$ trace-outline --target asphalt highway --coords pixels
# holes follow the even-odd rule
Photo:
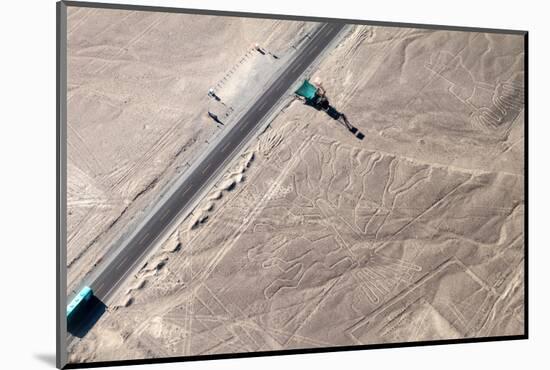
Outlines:
[[[113,294],[127,275],[155,243],[167,230],[172,222],[180,213],[184,209],[190,205],[196,196],[201,190],[227,162],[227,160],[237,153],[241,143],[257,126],[270,109],[300,76],[342,28],[344,24],[334,23],[326,23],[317,29],[315,33],[310,36],[309,42],[300,49],[297,56],[287,67],[280,77],[273,82],[242,117],[229,130],[220,142],[188,176],[182,184],[139,231],[135,234],[128,244],[91,284],[94,295],[100,300],[104,302]]]

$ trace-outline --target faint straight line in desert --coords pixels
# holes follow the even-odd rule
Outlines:
[[[194,312],[193,311],[193,303],[194,299],[190,299],[185,305],[185,315],[184,328],[186,332],[186,339],[184,345],[184,355],[189,355],[191,352],[191,340],[192,336],[190,335],[192,332],[192,321]],[[194,294],[192,297],[194,298]]]
[[[89,10],[86,14],[81,17],[80,21],[77,21],[75,25],[67,32],[67,36],[69,36],[77,29],[83,24],[84,24],[87,19],[93,14],[97,12],[97,9],[91,9],[93,10]]]
[[[168,145],[170,143],[170,139],[174,137],[174,133],[180,125],[182,121],[178,119],[158,140],[153,143],[147,151],[140,156],[138,161],[128,168],[124,174],[119,178],[116,181],[113,187],[120,187],[124,180],[130,177],[140,169],[144,167],[150,162],[153,157],[155,152],[157,152]]]
[[[458,185],[422,212],[411,220],[398,230],[387,240],[380,246],[375,249],[375,251],[380,250],[393,240],[398,234],[415,222],[437,206],[458,189],[467,182],[472,179],[472,175],[468,180],[467,180],[458,184]]]
[[[89,155],[93,163],[94,164],[90,163],[91,166],[96,167],[91,169],[95,171],[95,175],[100,173],[105,172],[105,170],[101,163],[84,139],[80,134],[73,126],[68,120],[67,122],[67,127],[74,133],[75,137],[79,140],[82,145],[80,147],[84,149]],[[77,150],[76,148],[75,146],[75,150]]]
[[[290,341],[294,338],[296,333],[298,333],[301,329],[307,322],[309,318],[313,316],[314,312],[315,314],[325,299],[329,296],[328,293],[342,280],[345,275],[343,275],[334,280],[334,281],[322,294],[321,298],[314,309],[313,309],[305,319],[303,319],[298,327],[294,332],[292,336],[288,338],[289,339],[285,342],[285,346],[287,346]]]
[[[458,262],[457,258],[453,256],[443,261],[432,270],[424,275],[410,286],[408,290],[404,294],[395,296],[386,301],[383,305],[379,306],[373,311],[367,315],[366,315],[345,331],[347,335],[359,344],[361,344],[358,339],[353,333],[357,329],[362,327],[372,319],[381,313],[388,307],[392,305],[401,299],[405,299],[416,292],[416,290],[432,278],[441,272],[449,266]]]
[[[406,105],[405,108],[407,110],[412,103],[418,96],[421,93],[430,85],[437,76],[440,76],[440,74],[434,71],[430,70],[432,73],[430,77],[427,81],[425,85],[422,86],[417,92],[409,101]],[[460,56],[461,53],[465,50],[469,43],[470,42],[466,42],[464,46],[459,50],[448,63],[450,63]],[[478,33],[473,37],[472,41],[480,35],[480,33]]]
[[[238,310],[238,313],[233,312],[229,312],[233,318],[238,318],[237,322],[251,342],[255,344],[255,349],[251,350],[257,350],[262,346],[253,336],[249,331],[254,330],[267,334],[261,327],[254,327],[251,318],[243,312],[241,308],[236,304],[232,305]]]
[[[381,65],[387,60],[387,56],[393,48],[397,46],[398,41],[400,40],[408,34],[413,30],[403,29],[398,31],[397,31],[393,38],[387,42],[379,49],[375,51],[374,55],[372,55],[369,62],[372,67],[368,68],[369,67],[366,63],[365,67],[369,72],[362,78],[362,82],[355,85],[351,90],[347,92],[341,100],[342,107],[345,108],[349,102],[349,101],[355,94],[358,90],[362,90],[366,86],[376,73]]]
[[[160,24],[163,19],[168,15],[162,14],[156,19],[152,21],[149,25],[144,28],[142,32],[130,40],[124,46],[120,47],[118,51],[114,57],[116,58],[124,54],[125,50],[129,49],[132,46],[139,41],[151,30],[157,25]],[[103,64],[93,73],[99,74],[105,70],[109,64],[108,62]]]
[[[128,18],[132,15],[136,13],[136,11],[129,11],[128,14],[121,18],[118,22],[110,24],[110,25],[106,27],[102,30],[93,36],[97,38],[99,36],[105,33],[105,32],[122,23]]]
[[[455,303],[449,302],[445,305],[456,315],[457,319],[460,323],[462,325],[465,327],[467,326],[467,320],[464,316],[462,312],[458,309]]]

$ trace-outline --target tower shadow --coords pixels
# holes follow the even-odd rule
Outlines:
[[[363,133],[358,130],[358,128],[352,125],[345,114],[337,110],[331,105],[326,100],[320,104],[316,104],[310,100],[306,99],[305,102],[306,105],[314,107],[317,111],[323,111],[333,119],[343,126],[359,140],[363,140],[365,136]]]

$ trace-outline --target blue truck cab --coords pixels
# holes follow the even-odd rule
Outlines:
[[[85,306],[88,301],[92,298],[93,292],[91,288],[86,285],[71,301],[67,306],[66,315],[68,322],[80,311],[81,311],[81,307]]]

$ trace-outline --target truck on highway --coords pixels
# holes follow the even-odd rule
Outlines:
[[[93,296],[93,292],[91,288],[87,286],[83,287],[79,293],[75,296],[67,306],[66,314],[67,322],[69,322],[80,313],[82,312],[87,304]]]

